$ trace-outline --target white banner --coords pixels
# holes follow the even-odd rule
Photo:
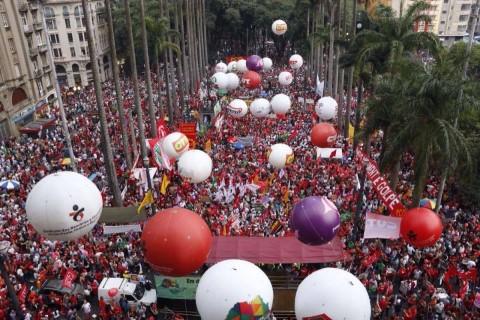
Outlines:
[[[141,226],[138,224],[129,224],[131,225],[127,225],[107,226],[108,225],[103,226],[103,234],[106,235],[122,233],[135,232],[141,232]]]
[[[387,239],[398,239],[400,236],[400,228],[401,218],[397,217],[387,216],[369,213],[367,213],[366,218],[364,237],[366,239],[374,238]]]
[[[327,158],[338,159],[342,159],[343,155],[342,150],[341,148],[317,148],[317,158]]]

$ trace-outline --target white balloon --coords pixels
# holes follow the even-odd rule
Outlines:
[[[303,59],[299,54],[295,54],[290,57],[289,62],[290,67],[294,69],[299,69],[303,64]]]
[[[215,72],[221,72],[226,73],[228,69],[227,65],[223,62],[218,62],[220,63],[217,63],[215,68]]]
[[[267,71],[271,70],[271,69],[273,65],[273,61],[269,58],[267,57],[265,57],[262,59],[263,63],[263,70]]]
[[[195,149],[193,150],[189,150],[182,154],[178,161],[178,168],[179,174],[183,177],[187,179],[192,183],[198,183],[203,181],[207,179],[211,174],[213,165],[212,160],[208,154],[200,150]]]
[[[284,86],[287,86],[291,84],[293,80],[293,77],[291,73],[287,71],[284,71],[280,73],[278,77],[279,83]]]
[[[183,133],[179,132],[173,132],[165,137],[162,142],[162,147],[165,152],[169,158],[173,158],[178,159],[184,152],[188,151],[189,147],[189,141],[187,137]]]
[[[278,94],[273,97],[271,101],[271,105],[272,109],[275,114],[286,114],[289,110],[291,106],[291,102],[290,97],[284,94]]]
[[[258,297],[267,305],[270,311],[273,304],[273,289],[270,281],[263,271],[252,263],[243,260],[231,259],[219,262],[212,266],[204,273],[199,282],[196,292],[196,305],[201,318],[205,320],[225,320],[230,310],[238,303],[245,302],[249,303]]]
[[[320,119],[325,121],[330,120],[336,117],[338,108],[338,104],[337,104],[336,100],[329,96],[325,96],[318,100],[315,106],[315,111],[317,115],[318,115]]]
[[[282,169],[287,165],[292,163],[294,159],[294,154],[292,149],[288,145],[281,143],[273,145],[272,144],[271,149],[268,158],[269,163],[275,168],[278,169]]]
[[[26,203],[26,208],[27,218],[37,232],[42,235],[51,240],[63,240],[65,241],[77,239],[90,232],[97,223],[101,215],[103,204],[101,193],[93,182],[84,176],[80,174],[68,171],[62,171],[45,176],[35,185],[28,195]]]
[[[270,113],[271,109],[270,103],[267,99],[261,98],[256,98],[250,105],[250,111],[254,117],[260,118],[265,117]]]
[[[215,87],[220,88],[218,89],[223,89],[227,88],[228,83],[228,79],[226,74],[222,72],[216,72],[211,78],[211,80]]]
[[[283,35],[287,30],[287,25],[285,21],[281,20],[277,20],[273,22],[272,27],[272,32],[277,35]]]
[[[235,72],[237,69],[237,63],[236,61],[232,61],[228,63],[227,67],[227,71],[230,72]]]
[[[238,72],[243,73],[247,71],[248,71],[248,69],[246,65],[246,61],[245,59],[241,59],[236,62],[236,68]]]
[[[235,99],[231,101],[227,107],[227,113],[236,118],[240,118],[246,115],[248,111],[248,107],[245,101],[244,101],[240,99]]]
[[[228,82],[227,89],[230,90],[234,90],[239,86],[240,82],[240,80],[238,76],[234,73],[227,73]]]
[[[324,314],[332,319],[344,319],[369,320],[371,315],[371,309],[370,300],[366,289],[360,281],[352,274],[341,269],[331,268],[323,268],[311,274],[301,282],[297,290],[295,298],[295,312],[297,319],[302,319],[308,317]]]

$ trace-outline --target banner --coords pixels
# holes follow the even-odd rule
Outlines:
[[[122,233],[137,232],[141,232],[141,226],[138,224],[131,224],[127,225],[123,225],[109,226],[107,225],[103,226],[103,234],[106,235]]]
[[[158,298],[174,299],[189,300],[195,300],[195,297],[198,284],[200,280],[200,276],[180,277],[170,277],[155,275],[155,282],[157,294]]]
[[[357,154],[361,162],[365,162],[367,166],[366,170],[368,179],[372,182],[373,187],[380,198],[382,202],[386,207],[392,216],[397,217],[401,217],[406,210],[405,206],[401,202],[399,198],[390,187],[388,183],[385,179],[381,174],[375,162],[358,149]]]
[[[364,235],[364,239],[380,238],[381,239],[398,239],[400,236],[400,228],[401,218],[397,217],[393,217],[370,213],[366,213],[366,219]]]
[[[71,288],[73,287],[73,283],[75,280],[77,276],[77,274],[73,269],[69,268],[66,272],[63,280],[62,281],[62,287],[67,288]]]
[[[26,301],[27,296],[28,292],[28,288],[26,284],[24,283],[23,283],[20,290],[18,291],[17,296],[18,301],[22,304],[24,304]]]
[[[240,142],[241,143],[246,147],[251,147],[253,144],[253,137],[251,136],[247,136],[243,137],[236,137],[236,141]]]
[[[196,123],[194,122],[191,122],[187,123],[180,123],[179,126],[178,131],[183,133],[189,139],[190,149],[194,149],[196,145],[196,140],[197,136],[196,129]]]
[[[340,148],[316,148],[317,150],[317,159],[320,158],[340,159],[344,158],[343,157],[342,149]]]

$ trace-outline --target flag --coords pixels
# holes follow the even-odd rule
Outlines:
[[[63,280],[62,281],[62,287],[67,288],[71,288],[73,287],[73,283],[75,280],[77,276],[77,274],[73,269],[69,268],[66,272]]]
[[[167,188],[170,183],[170,181],[166,174],[164,174],[162,178],[161,186],[160,191],[161,194],[164,195],[167,193]]]
[[[140,205],[137,209],[137,214],[141,214],[140,213],[144,207],[153,203],[154,202],[153,195],[151,190],[149,190],[145,195]]]
[[[206,153],[210,153],[212,150],[212,144],[211,139],[208,139],[206,143],[205,144],[204,149]]]
[[[353,138],[355,133],[355,129],[353,125],[350,122],[349,124],[348,133],[348,137],[351,141]]]
[[[164,168],[170,171],[173,167],[168,156],[165,152],[162,145],[163,143],[163,139],[158,139],[154,145],[151,150],[153,155],[153,157],[159,168]]]
[[[317,95],[322,96],[323,96],[324,86],[324,81],[320,81],[317,73],[316,80],[316,89],[315,91]]]
[[[23,304],[27,301],[26,300],[28,292],[28,288],[26,284],[24,282],[21,287],[21,288],[17,294],[17,298],[20,303]]]
[[[272,224],[271,229],[271,234],[277,234],[283,227],[283,226],[279,220],[278,219]]]
[[[284,203],[288,203],[289,199],[289,190],[287,187],[285,191],[284,190],[283,201]]]
[[[217,131],[220,131],[223,125],[224,120],[224,116],[223,114],[219,114],[214,123],[215,128],[216,126]]]
[[[398,239],[400,236],[400,226],[401,218],[381,215],[369,213],[366,214],[366,219],[364,235],[365,239],[375,238],[388,239]]]
[[[168,133],[168,129],[165,123],[164,119],[158,119],[156,125],[157,123],[157,138],[161,139],[161,138],[165,137]]]

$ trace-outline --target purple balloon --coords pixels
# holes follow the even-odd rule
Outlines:
[[[340,216],[335,204],[325,197],[311,196],[303,199],[294,206],[290,222],[292,227],[295,231],[296,237],[302,242],[308,245],[320,245],[328,242],[334,238],[340,225]]]
[[[247,58],[246,63],[247,68],[252,71],[258,71],[262,70],[263,66],[263,62],[262,58],[257,55],[252,55]]]

